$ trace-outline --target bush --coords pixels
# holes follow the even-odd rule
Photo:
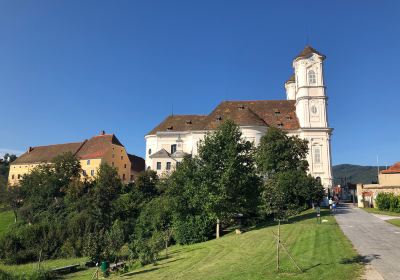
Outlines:
[[[400,213],[400,195],[395,195],[392,193],[379,193],[376,198],[376,202],[378,209],[384,211],[388,211]]]

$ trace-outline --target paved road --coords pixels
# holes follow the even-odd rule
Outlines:
[[[362,256],[366,262],[370,262],[373,268],[379,272],[385,280],[400,280],[400,228],[392,225],[366,212],[351,205],[346,205],[342,204],[338,209],[335,215],[337,221],[345,234],[351,241],[358,252]]]

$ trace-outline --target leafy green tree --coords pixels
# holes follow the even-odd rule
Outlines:
[[[262,208],[266,214],[273,214],[279,219],[283,219],[298,212],[313,201],[318,202],[322,199],[323,193],[323,189],[319,181],[307,174],[308,168],[308,164],[306,158],[308,151],[307,141],[302,140],[295,136],[288,136],[287,133],[277,128],[271,127],[261,139],[259,147],[257,149],[256,158],[258,170],[264,179],[264,185],[262,193]]]
[[[220,221],[227,222],[238,214],[250,215],[255,213],[259,204],[260,184],[260,180],[256,172],[253,157],[253,144],[241,138],[242,134],[239,127],[231,121],[227,120],[214,132],[206,135],[204,140],[199,147],[199,156],[201,167],[201,184],[209,194],[208,199],[204,201],[208,212],[212,215],[216,222]],[[218,228],[215,235],[219,236]]]
[[[270,127],[265,135],[260,139],[260,144],[257,148],[256,157],[256,161],[258,172],[264,176],[268,176],[278,172],[282,172],[290,170],[297,170],[308,171],[308,163],[306,159],[308,151],[307,141],[301,139],[296,136],[288,136],[286,132],[280,129],[274,127]]]
[[[93,183],[93,186],[90,192],[92,202],[91,204],[93,211],[94,216],[97,221],[97,229],[108,229],[112,224],[114,217],[113,201],[118,197],[122,188],[122,182],[115,168],[110,166],[107,164],[101,164]]]

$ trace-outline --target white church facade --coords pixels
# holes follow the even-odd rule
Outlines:
[[[285,83],[286,95],[286,100],[229,101],[221,102],[209,115],[172,115],[168,117],[145,136],[146,144],[146,167],[157,171],[159,175],[167,174],[176,168],[176,167],[186,154],[196,155],[199,141],[203,139],[206,133],[216,129],[222,121],[230,119],[240,126],[244,138],[258,145],[261,138],[271,126],[283,129],[290,135],[296,135],[308,141],[309,147],[309,153],[307,157],[309,164],[309,172],[315,177],[319,177],[325,188],[332,188],[331,151],[330,142],[332,130],[329,126],[327,114],[327,99],[323,68],[325,56],[308,45],[293,61],[294,75]]]

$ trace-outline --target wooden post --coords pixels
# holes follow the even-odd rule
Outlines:
[[[279,257],[280,258],[279,252],[280,242],[280,218],[278,221],[278,231],[277,242],[276,246],[277,252],[277,269],[279,272],[280,263]]]
[[[166,237],[165,244],[165,255],[167,259],[168,257],[168,240]]]
[[[216,238],[218,239],[220,236],[220,221],[217,217],[216,232]]]

